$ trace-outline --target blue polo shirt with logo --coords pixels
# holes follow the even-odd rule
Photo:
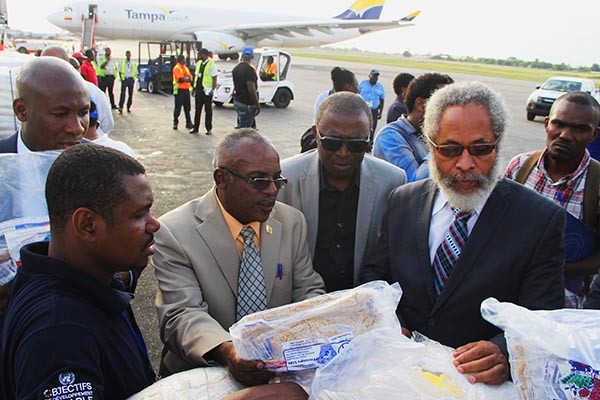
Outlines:
[[[129,303],[133,296],[123,291],[122,282],[114,279],[111,287],[102,284],[81,271],[59,260],[48,257],[48,242],[38,242],[23,247],[21,251],[22,266],[18,270],[10,296],[2,336],[0,397],[5,400],[16,399],[70,400],[77,399],[124,399],[152,384],[156,379],[149,361],[143,338],[133,316]]]

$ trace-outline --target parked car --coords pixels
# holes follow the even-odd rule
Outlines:
[[[590,94],[600,101],[600,96],[596,88],[593,80],[584,78],[560,76],[548,78],[542,85],[536,86],[536,89],[529,97],[526,104],[526,116],[528,121],[533,121],[536,116],[548,116],[551,106],[556,99],[566,93],[574,91],[583,91]]]

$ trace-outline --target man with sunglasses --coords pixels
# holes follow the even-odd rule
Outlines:
[[[509,378],[508,354],[503,332],[483,319],[480,312],[480,303],[489,296],[531,309],[561,309],[564,300],[563,281],[565,211],[552,202],[512,181],[500,178],[499,164],[501,140],[504,134],[508,118],[508,109],[498,93],[478,82],[465,82],[446,86],[433,94],[427,105],[423,129],[430,146],[432,157],[430,165],[431,179],[402,186],[391,193],[383,220],[379,242],[361,272],[361,282],[382,279],[399,283],[404,291],[396,312],[406,335],[415,330],[446,345],[456,348],[453,362],[459,372],[465,374],[471,383],[500,384]]]
[[[258,361],[242,360],[237,356],[227,329],[246,314],[303,300],[324,293],[322,279],[313,269],[306,241],[306,221],[298,210],[276,201],[277,192],[288,182],[281,174],[279,156],[269,140],[251,128],[242,128],[226,136],[215,151],[213,177],[216,184],[208,193],[179,207],[160,218],[162,227],[156,235],[155,253],[152,259],[159,289],[156,301],[161,337],[165,346],[161,363],[161,376],[197,367],[218,364],[228,367],[235,379],[247,385],[266,383],[274,374],[264,370],[264,364]]]
[[[388,163],[365,154],[368,146],[371,129],[371,110],[360,96],[349,92],[339,92],[327,97],[319,107],[312,130],[317,143],[317,149],[287,159],[282,162],[282,172],[288,179],[288,185],[279,192],[279,200],[296,208],[303,212],[307,222],[309,247],[313,257],[313,265],[323,278],[327,292],[351,288],[358,284],[358,274],[366,252],[376,245],[379,226],[386,198],[392,189],[405,183],[406,177],[404,171]]]
[[[547,139],[547,147],[542,151],[530,152],[518,155],[511,161],[506,171],[505,176],[529,187],[568,211],[567,237],[573,234],[581,235],[581,231],[587,231],[594,240],[596,236],[591,231],[598,232],[600,164],[591,158],[586,147],[598,137],[597,125],[600,118],[600,107],[595,99],[587,93],[578,91],[568,93],[560,97],[553,103],[549,115],[544,122]],[[581,308],[586,291],[585,278],[597,274],[600,266],[600,251],[593,240],[593,246],[588,246],[584,249],[571,247],[574,251],[566,251],[567,262],[565,266],[566,308]]]

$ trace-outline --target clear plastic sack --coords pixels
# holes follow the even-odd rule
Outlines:
[[[19,251],[22,246],[33,241],[45,240],[49,238],[49,223],[45,195],[45,188],[46,178],[51,165],[61,152],[55,151],[18,154],[0,154],[0,286],[13,279],[20,262]]]
[[[503,330],[507,341],[513,381],[519,392],[519,399],[536,400],[558,399],[562,400],[583,399],[595,400],[600,399],[600,310],[586,310],[564,309],[548,311],[532,311],[511,303],[502,303],[492,297],[482,302],[481,311],[483,318]]]
[[[469,383],[466,376],[459,373],[453,364],[453,349],[415,333],[413,340],[403,336],[399,330],[377,329],[355,338],[342,353],[326,365],[316,370],[310,392],[310,400],[387,400],[391,399],[426,400],[468,399],[477,400],[511,400],[517,397],[513,383],[507,382],[499,386],[491,386],[480,383],[473,384]]]
[[[281,372],[286,371],[292,372],[315,368],[325,364],[334,357],[355,337],[376,328],[388,327],[400,331],[400,325],[395,312],[402,293],[398,284],[390,285],[383,281],[373,281],[352,289],[326,294],[300,302],[247,315],[230,328],[230,332],[236,352],[243,359],[264,361],[268,370]]]
[[[246,387],[234,379],[226,368],[222,367],[203,367],[181,372],[162,379],[153,384],[140,392],[131,396],[128,400],[209,400],[220,399]]]

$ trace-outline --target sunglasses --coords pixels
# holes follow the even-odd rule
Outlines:
[[[488,155],[495,149],[500,138],[499,138],[493,143],[483,143],[473,144],[465,146],[461,145],[438,145],[433,142],[428,136],[427,139],[431,144],[439,153],[448,158],[457,157],[461,155],[466,148],[468,153],[473,156],[481,156]]]
[[[218,167],[225,170],[230,173],[230,174],[243,180],[247,183],[251,185],[256,189],[260,191],[266,190],[272,183],[276,186],[277,190],[281,189],[286,185],[288,181],[285,177],[281,177],[273,179],[257,177],[249,177],[232,170],[226,167]]]
[[[324,149],[328,151],[337,151],[341,149],[343,144],[345,143],[349,151],[356,153],[364,152],[367,150],[369,143],[369,138],[362,139],[358,138],[347,139],[335,137],[325,136],[321,136],[320,132],[317,129],[317,134],[319,138]]]

